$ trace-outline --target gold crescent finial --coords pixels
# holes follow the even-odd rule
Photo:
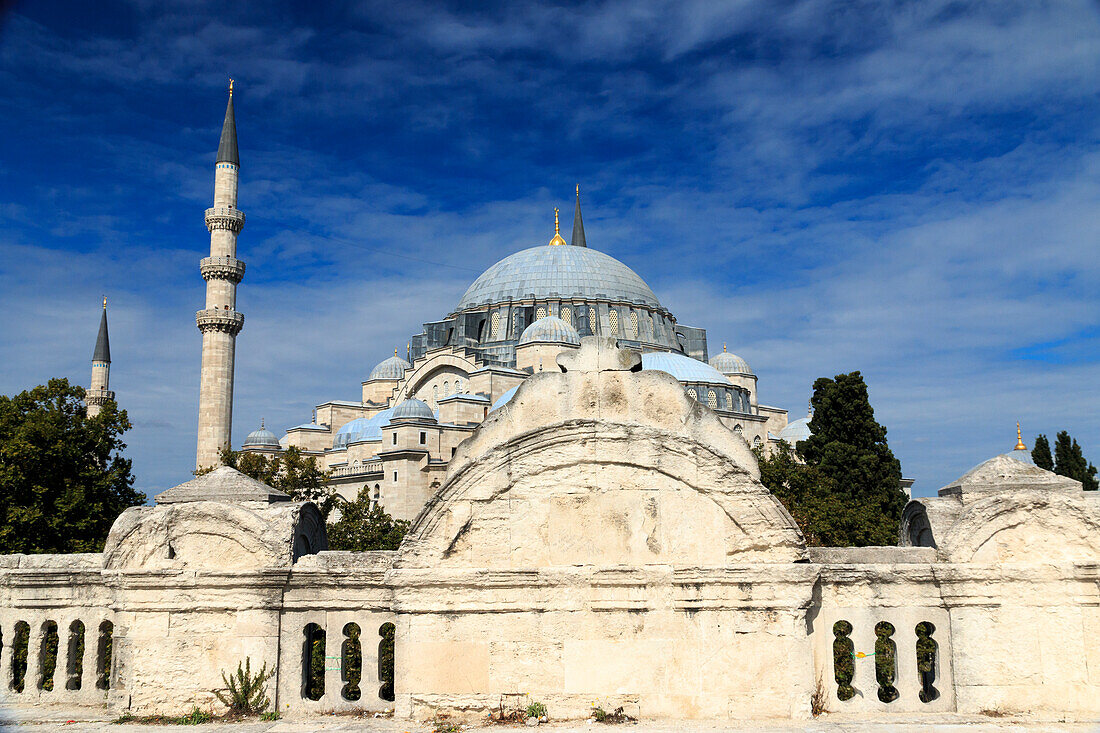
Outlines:
[[[398,347],[394,347],[394,357],[397,357],[398,353]]]
[[[234,85],[234,81],[231,77],[229,80],[229,96],[232,97],[233,95]]]
[[[576,186],[576,195],[579,199],[579,182]]]
[[[102,299],[102,305],[105,310],[107,306],[107,296],[104,295]]]
[[[554,209],[555,233],[552,239],[550,240],[549,245],[552,246],[566,245],[567,244],[560,234],[559,210],[556,206]]]
[[[723,353],[726,353],[727,351],[727,345],[724,341],[723,346]]]
[[[1026,450],[1027,448],[1026,444],[1022,441],[1022,435],[1020,427],[1020,423],[1017,421],[1016,425],[1017,427],[1017,443],[1014,450]]]

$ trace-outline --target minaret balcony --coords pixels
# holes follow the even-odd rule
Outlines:
[[[115,393],[109,390],[94,388],[89,388],[85,394],[85,405],[91,405],[102,406],[108,402],[115,400]]]
[[[244,316],[241,312],[214,308],[197,311],[196,320],[199,330],[204,333],[211,331],[228,333],[235,336],[243,328]]]
[[[243,227],[245,219],[245,214],[240,209],[225,207],[216,207],[205,210],[205,222],[209,231],[222,230],[228,230],[238,234]]]
[[[245,271],[245,263],[237,258],[229,256],[213,256],[200,259],[200,271],[204,280],[208,281],[212,279],[227,280],[237,284],[242,281]]]

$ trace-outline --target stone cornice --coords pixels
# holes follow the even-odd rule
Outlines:
[[[205,222],[207,227],[210,232],[217,230],[228,230],[238,234],[243,227],[245,220],[245,214],[238,209],[225,207],[216,207],[205,210]]]
[[[245,263],[235,257],[223,256],[213,256],[200,259],[200,272],[205,281],[216,279],[227,280],[237,284],[242,280],[245,272]]]

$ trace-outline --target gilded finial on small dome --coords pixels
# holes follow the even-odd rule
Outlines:
[[[104,310],[106,309],[107,305],[107,296],[104,295],[102,299],[102,306]]]
[[[555,236],[550,240],[549,245],[552,246],[566,245],[567,244],[564,239],[560,235],[559,210],[556,206],[554,209],[555,227]]]
[[[234,81],[231,77],[229,80],[229,96],[231,97],[233,96],[234,82]]]
[[[1020,424],[1017,420],[1017,443],[1014,450],[1027,450],[1027,445],[1023,442]]]
[[[727,353],[727,345],[724,341],[723,346],[723,353]]]
[[[265,422],[263,417],[261,417],[261,430],[265,429]]]

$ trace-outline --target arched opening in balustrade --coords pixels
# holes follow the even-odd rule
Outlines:
[[[82,685],[83,665],[83,658],[85,650],[85,628],[83,622],[78,619],[70,623],[67,650],[66,677],[65,690],[80,690]]]
[[[54,678],[59,647],[59,637],[57,623],[48,619],[42,626],[42,637],[39,660],[38,689],[45,691],[54,691]]]
[[[890,703],[898,699],[899,693],[894,684],[896,680],[896,644],[891,638],[895,631],[894,625],[884,621],[875,625],[876,640],[875,645],[875,661],[876,677],[879,686],[878,693],[879,700],[885,703]]]
[[[939,698],[939,692],[934,686],[938,653],[938,643],[932,638],[936,627],[930,622],[925,621],[917,624],[915,630],[917,637],[916,645],[917,666],[921,684],[921,690],[918,696],[923,703],[929,703]]]
[[[846,620],[841,620],[834,623],[832,631],[834,635],[833,650],[834,678],[837,685],[837,698],[843,702],[854,698],[855,690],[851,684],[854,678],[854,644],[850,637],[853,629],[852,625]]]
[[[110,681],[113,659],[113,622],[104,620],[99,627],[99,634],[97,644],[96,669],[96,688],[100,690],[108,690],[110,686]]]
[[[342,678],[345,683],[342,688],[341,693],[344,700],[355,701],[360,699],[362,694],[360,687],[362,676],[362,650],[360,638],[361,630],[358,624],[353,622],[346,624],[343,628],[344,640],[342,644],[341,663]]]
[[[15,692],[22,693],[25,688],[25,677],[27,669],[27,660],[29,645],[30,628],[28,623],[24,621],[16,622],[12,643],[12,677],[10,687]]]
[[[325,657],[326,631],[316,623],[310,623],[305,626],[304,630],[303,665],[303,696],[314,701],[320,700],[325,695]]]
[[[395,646],[394,642],[395,636],[395,625],[389,621],[380,626],[379,631],[380,640],[378,647],[378,677],[380,684],[378,696],[381,700],[395,701],[394,676],[395,678],[394,658]]]

